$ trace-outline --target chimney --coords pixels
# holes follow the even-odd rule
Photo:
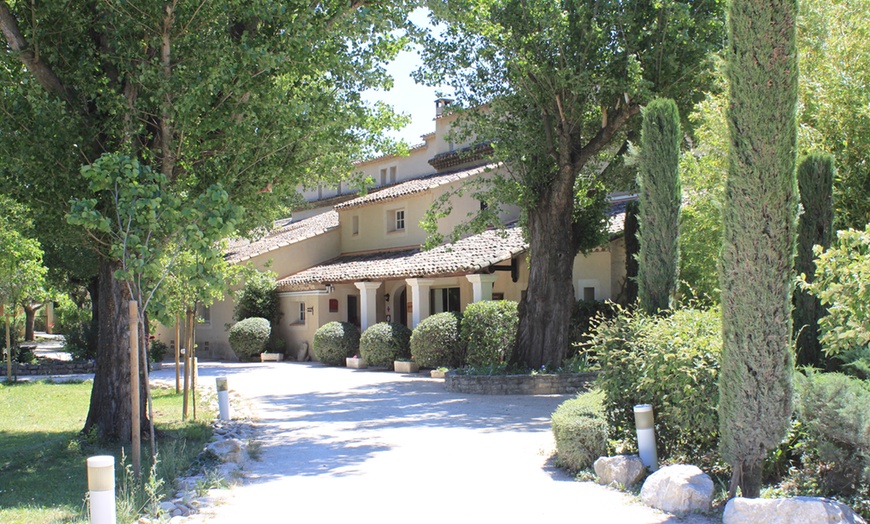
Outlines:
[[[445,109],[453,100],[446,98],[439,98],[435,100],[436,108],[436,119],[442,117],[444,113]]]

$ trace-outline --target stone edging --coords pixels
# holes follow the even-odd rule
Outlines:
[[[597,377],[597,373],[591,372],[576,374],[501,375],[460,375],[451,370],[445,377],[446,391],[469,394],[502,395],[512,394],[531,395],[568,394],[586,390]]]
[[[12,368],[12,373],[17,376],[32,376],[55,375],[86,374],[95,372],[96,366],[96,361],[88,361],[84,362],[59,362],[35,364],[29,364],[13,363]]]

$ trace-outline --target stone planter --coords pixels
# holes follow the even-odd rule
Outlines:
[[[346,357],[346,367],[354,369],[363,369],[367,368],[367,365],[363,359],[359,357]]]
[[[284,357],[283,353],[260,353],[260,361],[265,362],[270,361],[279,362],[283,361]]]
[[[409,373],[419,373],[419,366],[416,362],[410,361],[394,361],[394,368],[396,372]]]
[[[430,371],[430,377],[433,378],[445,378],[447,371],[434,369]]]

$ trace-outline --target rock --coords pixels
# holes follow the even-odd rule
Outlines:
[[[726,506],[723,517],[723,524],[865,524],[864,520],[853,512],[848,506],[833,500],[815,497],[803,497],[768,499],[750,499],[738,497],[729,501]]]
[[[613,483],[623,486],[630,486],[640,481],[647,472],[640,458],[636,455],[618,455],[613,457],[601,457],[596,460],[593,466],[599,483],[603,485],[609,485]]]
[[[183,516],[181,509],[177,508],[171,512],[170,515],[173,517],[178,517]]]
[[[223,462],[232,463],[240,463],[244,461],[244,456],[242,442],[237,439],[226,439],[208,445],[208,450],[216,454]]]
[[[176,504],[172,502],[165,501],[160,503],[160,510],[163,512],[171,514],[176,508]]]
[[[671,513],[680,514],[694,512],[707,512],[711,510],[713,495],[713,480],[696,466],[688,465],[674,465],[660,469],[648,477],[644,483],[641,492],[641,499],[647,505]]]

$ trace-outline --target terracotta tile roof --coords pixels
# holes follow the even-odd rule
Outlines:
[[[363,206],[395,199],[409,195],[419,193],[474,176],[496,168],[501,164],[489,164],[481,166],[447,173],[438,173],[405,181],[368,194],[346,202],[335,205],[335,210],[341,210]]]
[[[501,230],[490,230],[460,240],[453,244],[445,244],[429,251],[423,251],[419,248],[411,248],[395,251],[386,251],[362,254],[346,255],[279,280],[278,288],[283,290],[303,288],[315,283],[332,283],[420,277],[434,277],[473,273],[507,260],[524,251],[527,247],[522,237],[522,230],[516,226]]]
[[[261,254],[276,250],[280,248],[315,236],[339,227],[338,212],[331,210],[302,220],[294,221],[286,218],[275,222],[275,228],[263,237],[255,241],[239,240],[231,243],[225,255],[226,259],[231,262],[241,262]]]
[[[527,249],[520,227],[513,225],[503,230],[490,230],[460,240],[453,244],[446,244],[429,251],[423,251],[418,248],[345,255],[281,279],[276,283],[280,291],[311,289],[319,284],[422,277],[439,277],[475,273],[488,267],[508,260]],[[622,232],[624,225],[626,201],[620,201],[610,206],[608,229],[612,236]]]

